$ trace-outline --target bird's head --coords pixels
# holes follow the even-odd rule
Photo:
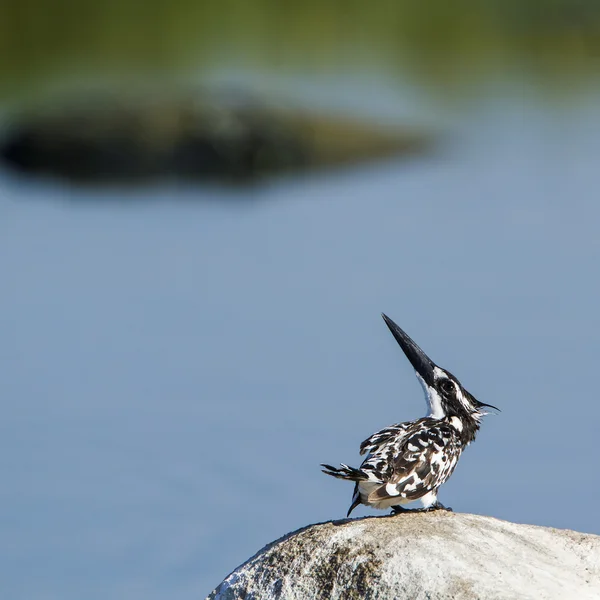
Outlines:
[[[384,314],[381,315],[406,356],[416,371],[416,375],[424,389],[429,409],[429,416],[440,419],[455,416],[461,419],[473,419],[478,423],[483,416],[489,413],[484,409],[488,408],[500,410],[493,406],[480,402],[464,388],[457,378],[448,371],[437,366],[422,350],[400,327]]]

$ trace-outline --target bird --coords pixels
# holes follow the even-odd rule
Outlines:
[[[414,369],[425,394],[428,410],[427,416],[414,420],[394,424],[375,433],[360,444],[360,455],[367,455],[358,469],[342,463],[339,468],[321,463],[322,472],[333,477],[354,482],[354,491],[347,517],[360,504],[379,509],[392,508],[392,514],[417,511],[450,510],[438,501],[438,490],[452,474],[463,451],[475,438],[480,427],[483,416],[490,414],[486,408],[500,412],[497,407],[478,401],[459,381],[451,372],[436,365],[410,337],[389,317],[382,313],[383,319]],[[423,508],[409,510],[402,506],[419,499]]]

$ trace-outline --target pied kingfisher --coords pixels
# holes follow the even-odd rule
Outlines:
[[[464,448],[475,439],[482,417],[487,414],[483,407],[498,409],[475,399],[450,372],[435,365],[414,341],[396,324],[383,313],[383,319],[415,370],[416,375],[424,390],[429,410],[428,416],[416,420],[396,424],[378,431],[360,445],[360,455],[368,454],[358,469],[343,464],[338,468],[325,464],[323,472],[334,477],[355,482],[353,498],[347,516],[361,503],[379,509],[392,508],[393,513],[407,512],[401,505],[420,499],[424,510],[447,509],[437,501],[438,489],[451,475]]]

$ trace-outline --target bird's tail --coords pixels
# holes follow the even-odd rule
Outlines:
[[[350,467],[342,463],[339,468],[334,467],[326,464],[319,465],[325,468],[322,471],[322,472],[333,477],[346,480],[355,481],[359,481],[368,479],[367,475],[358,469]]]

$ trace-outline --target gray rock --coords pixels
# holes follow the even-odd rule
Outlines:
[[[209,595],[207,600],[330,599],[503,599],[600,599],[600,536],[565,530],[517,524],[483,516],[438,511],[431,513],[420,513],[329,522],[310,526],[292,533],[267,546],[233,572]]]

